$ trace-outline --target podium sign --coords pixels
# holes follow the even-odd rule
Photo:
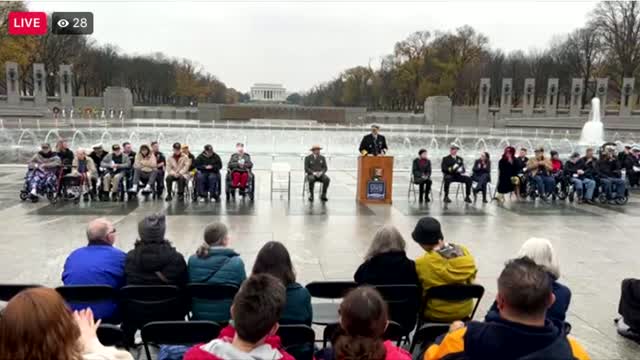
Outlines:
[[[393,157],[389,156],[360,156],[358,159],[358,179],[356,200],[362,203],[381,204],[391,204],[392,200],[393,166]]]
[[[376,180],[369,180],[367,186],[367,200],[384,200],[386,191],[384,181]]]

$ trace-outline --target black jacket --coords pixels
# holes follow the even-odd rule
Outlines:
[[[580,160],[579,160],[575,163],[574,164],[573,162],[569,160],[565,162],[563,171],[565,176],[569,177],[570,179],[575,173],[576,175],[578,170],[584,170]],[[584,178],[584,173],[583,175],[579,175],[578,178]]]
[[[70,169],[71,168],[74,157],[74,153],[70,149],[66,149],[64,150],[57,153],[57,154],[61,161],[63,166],[66,168]]]
[[[156,157],[158,169],[160,171],[164,171],[164,170],[166,167],[166,159],[163,153],[161,152],[157,152],[159,153],[154,153],[154,154]]]
[[[597,170],[600,177],[607,178],[621,178],[621,168],[620,164],[618,160],[614,158],[609,160],[603,158],[597,161]]]
[[[407,257],[405,251],[392,251],[377,255],[361,264],[354,275],[355,282],[359,284],[380,285],[388,285],[403,284],[418,285],[418,279],[414,262]]]
[[[466,172],[464,166],[464,162],[461,157],[457,156],[455,158],[449,155],[442,159],[441,167],[444,175],[462,174]]]
[[[166,240],[153,240],[151,241],[137,241],[133,250],[128,252],[125,263],[125,281],[127,285],[174,285],[181,286],[185,285],[188,280],[188,275],[186,262],[183,256]]]
[[[388,150],[386,140],[383,135],[378,134],[376,140],[372,134],[367,134],[369,135],[364,136],[361,142],[359,149],[360,152],[365,151],[371,155],[378,155],[382,154]]]
[[[635,332],[640,332],[640,280],[629,278],[623,280],[621,286],[621,296],[618,311],[623,318],[625,323]]]
[[[589,161],[584,157],[578,161],[578,165],[581,169],[585,171],[584,177],[587,178],[595,180],[598,176],[597,163],[597,159],[593,158]]]
[[[202,172],[213,173],[217,173],[221,170],[222,166],[222,162],[220,157],[215,152],[209,157],[203,152],[196,158],[195,163],[195,167],[198,171]],[[212,169],[206,169],[205,166],[212,165]]]
[[[96,151],[92,151],[89,155],[89,156],[94,162],[97,168],[99,174],[102,174],[103,172],[101,169],[101,165],[102,161],[107,154],[107,152],[102,150],[101,154],[97,154]]]
[[[310,175],[315,172],[320,172],[324,174],[328,171],[327,163],[325,157],[321,155],[317,155],[317,159],[314,154],[311,154],[305,157],[304,164],[305,174]]]
[[[480,175],[488,174],[489,176],[489,181],[492,181],[490,180],[491,170],[491,161],[489,160],[488,159],[485,167],[481,167],[481,160],[477,158],[474,163],[472,171],[472,176],[477,177],[482,176]]]
[[[422,166],[421,163],[421,158],[417,157],[419,158],[414,159],[412,166],[412,174],[414,178],[415,179],[419,179],[425,176],[428,178],[431,178],[432,168],[430,159],[425,159],[426,161]]]
[[[524,172],[524,170],[527,166],[529,160],[530,159],[526,157],[520,158],[521,157],[516,157],[514,161],[514,162],[518,168],[518,174],[523,174]]]
[[[511,180],[511,178],[517,176],[521,171],[523,167],[519,167],[519,162],[516,158],[511,162],[505,159],[500,159],[498,164],[499,168],[497,191],[502,194],[506,194],[512,192],[514,189],[514,185]]]

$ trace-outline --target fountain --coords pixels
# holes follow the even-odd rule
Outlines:
[[[604,131],[603,124],[600,118],[600,101],[596,96],[591,101],[591,107],[588,119],[588,121],[584,124],[579,142],[579,145],[588,146],[598,146],[604,143]]]

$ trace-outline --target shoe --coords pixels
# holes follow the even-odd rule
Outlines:
[[[220,196],[218,195],[214,195],[213,198],[216,202],[220,202]]]
[[[151,187],[150,185],[146,185],[142,191],[142,192],[149,193],[152,191]]]
[[[178,200],[180,201],[184,201],[184,194],[178,194]]]
[[[85,201],[85,202],[89,200],[89,195],[90,194],[87,193],[83,194],[83,201]]]
[[[117,202],[118,200],[118,194],[114,192],[115,193],[111,193],[111,197],[112,201]]]
[[[595,205],[595,202],[593,200],[589,199],[585,200],[583,200],[583,203],[585,203],[589,205]]]
[[[470,197],[468,196],[466,197],[465,197],[464,201],[467,203],[472,203],[472,201]]]
[[[322,202],[327,202],[328,200],[329,199],[325,196],[322,196],[321,199]]]
[[[424,201],[423,197],[419,197],[418,203],[419,202],[421,205]]]
[[[137,185],[133,185],[130,189],[129,192],[134,192],[134,193],[138,191],[138,187]]]
[[[33,188],[29,194],[32,196],[37,196],[37,192],[36,188]]]
[[[443,203],[450,203],[452,202],[450,198],[447,196],[445,196],[443,201],[445,202]]]
[[[312,196],[311,195],[308,199],[309,202],[313,202],[314,201],[314,197]]]
[[[488,203],[488,199],[487,201],[486,195],[484,196],[483,197],[482,201],[485,205],[486,204]]]
[[[431,200],[429,196],[427,196],[429,195],[425,196],[425,202],[427,203],[431,202]]]

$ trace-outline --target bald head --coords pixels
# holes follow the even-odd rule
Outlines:
[[[115,229],[112,223],[107,220],[103,218],[99,218],[90,222],[87,228],[87,238],[89,243],[104,243],[112,246],[115,241]]]

